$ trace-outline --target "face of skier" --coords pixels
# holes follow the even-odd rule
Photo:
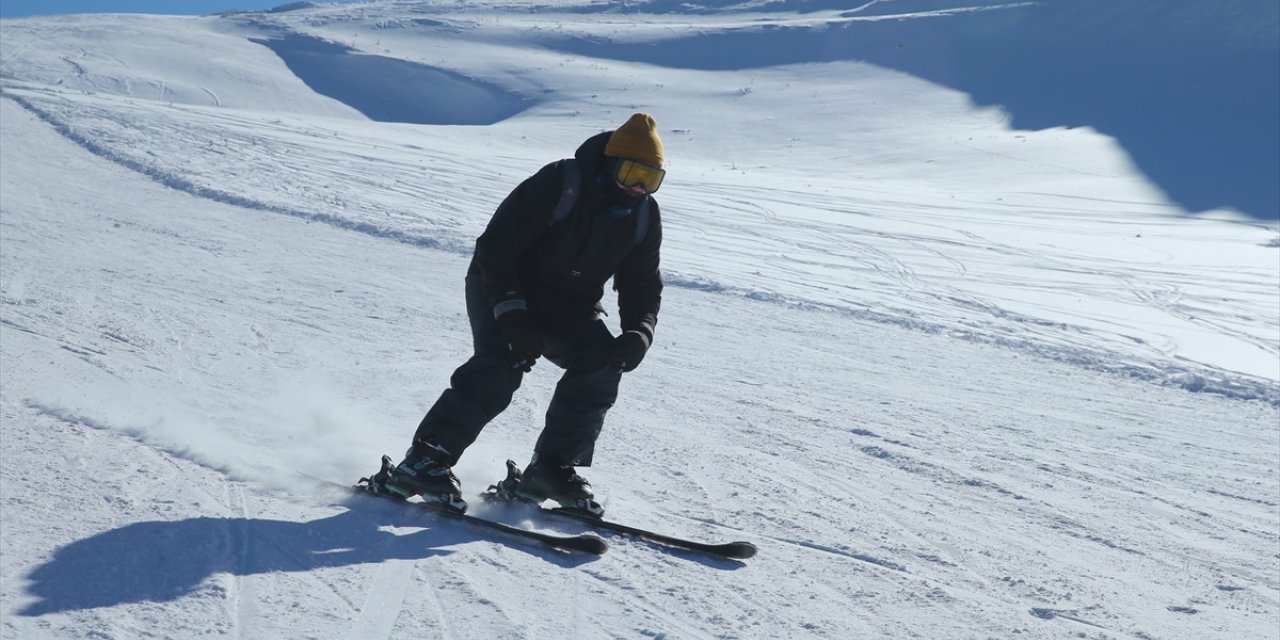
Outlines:
[[[615,181],[615,183],[620,190],[628,197],[633,199],[637,199],[644,196],[647,193],[642,185],[633,185],[629,187],[624,185],[619,181]]]

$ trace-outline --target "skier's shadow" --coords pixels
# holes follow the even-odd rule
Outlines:
[[[452,553],[449,547],[479,539],[496,540],[461,523],[451,523],[393,504],[378,504],[352,497],[345,505],[349,510],[330,517],[304,522],[259,519],[202,517],[183,520],[134,523],[72,543],[56,551],[51,559],[30,573],[28,593],[40,599],[18,612],[30,616],[132,603],[174,601],[199,589],[210,577],[221,572],[241,576],[273,572],[301,572],[319,568],[375,563],[396,559],[419,559]],[[572,555],[513,542],[512,546],[564,567],[589,561],[592,556]],[[388,531],[383,527],[430,527],[420,531],[405,533]]]

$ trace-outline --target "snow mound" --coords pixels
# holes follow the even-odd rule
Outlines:
[[[286,33],[275,37],[251,39],[256,43],[267,47],[279,56],[293,73],[316,92],[344,103],[374,121],[432,125],[488,125],[513,117],[533,105],[531,101],[513,92],[472,77],[402,59],[356,52],[352,48],[318,38],[297,33]]]

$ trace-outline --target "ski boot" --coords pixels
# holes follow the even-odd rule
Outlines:
[[[548,499],[555,501],[564,509],[579,512],[599,518],[604,516],[604,508],[594,500],[594,496],[590,483],[576,472],[572,464],[540,459],[536,452],[515,487],[514,493],[517,497],[539,504]]]
[[[526,475],[513,460],[507,460],[507,478],[489,487],[481,496],[486,502],[511,503],[521,503],[538,505],[548,497],[555,498],[555,496],[543,496],[540,491],[536,494],[520,492],[522,481]],[[590,486],[579,475],[578,477],[586,487],[586,496],[577,496],[567,503],[557,500],[564,510],[582,514],[596,518],[603,518],[604,509],[591,498]],[[577,501],[580,497],[585,500],[581,503]]]
[[[389,457],[383,456],[383,469],[368,480],[366,487],[371,492],[392,495],[405,500],[419,494],[424,500],[437,502],[444,508],[464,514],[468,505],[462,497],[460,481],[452,471],[453,457],[443,448],[435,444],[415,441],[400,464],[393,467]]]
[[[520,502],[533,504],[532,501],[519,497],[516,493],[516,489],[522,478],[522,469],[512,460],[508,459],[506,463],[507,469],[507,478],[489,487],[481,496],[486,502],[497,502],[501,503]]]

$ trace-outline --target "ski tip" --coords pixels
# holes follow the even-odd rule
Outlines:
[[[733,559],[747,559],[755,556],[758,550],[756,546],[749,542],[733,542],[723,545],[723,549],[725,557]]]
[[[567,550],[578,551],[595,555],[603,555],[609,548],[608,543],[600,537],[588,535],[581,535],[569,539],[559,545],[562,548]]]

